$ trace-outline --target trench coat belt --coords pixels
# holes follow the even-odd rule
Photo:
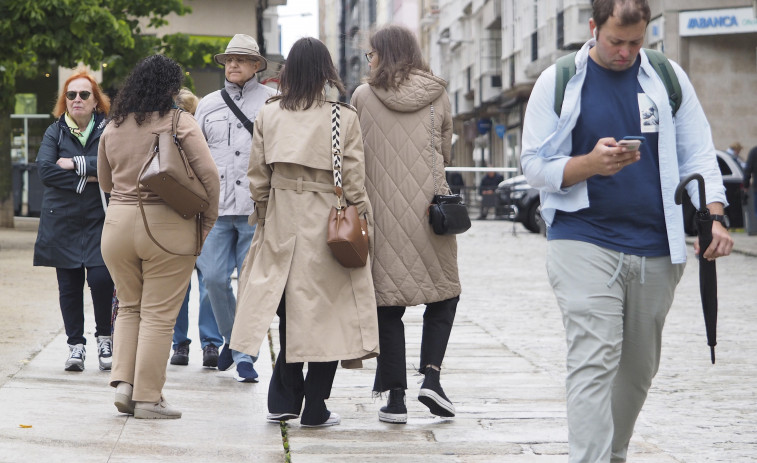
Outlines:
[[[291,179],[283,176],[275,172],[273,172],[271,180],[271,187],[275,189],[293,190],[300,194],[304,191],[328,193],[334,193],[334,186],[335,185],[317,182],[304,181],[302,177],[298,177],[297,179]]]

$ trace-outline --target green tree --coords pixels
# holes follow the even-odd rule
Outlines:
[[[0,5],[0,75],[0,227],[13,227],[13,210],[10,149],[11,130],[10,115],[14,108],[17,79],[30,77],[42,72],[48,72],[57,66],[73,67],[82,62],[97,69],[102,62],[107,64],[103,86],[114,89],[139,59],[154,53],[165,53],[187,67],[199,68],[210,62],[210,56],[223,50],[216,42],[199,40],[190,47],[191,38],[183,33],[159,37],[143,33],[143,26],[158,28],[166,24],[165,17],[172,12],[182,16],[192,10],[180,0],[1,0]]]

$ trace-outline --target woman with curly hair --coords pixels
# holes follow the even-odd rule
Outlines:
[[[102,134],[98,155],[98,174],[103,190],[111,193],[111,201],[107,211],[102,237],[102,251],[105,262],[113,277],[119,298],[119,310],[114,333],[115,340],[110,385],[116,388],[115,405],[120,412],[131,414],[136,418],[180,418],[182,412],[168,405],[162,394],[174,325],[194,267],[197,226],[194,220],[185,220],[147,187],[141,188],[144,218],[139,206],[137,180],[156,133],[171,132],[175,113],[179,111],[176,127],[177,137],[193,170],[204,186],[209,200],[209,207],[202,217],[202,238],[203,242],[216,220],[219,191],[218,173],[201,130],[193,118],[176,107],[175,100],[183,80],[183,71],[176,62],[162,55],[153,55],[139,62],[127,78],[114,103],[111,122]],[[170,251],[156,243],[169,244]],[[152,237],[146,231],[148,223]]]
[[[59,290],[59,301],[67,337],[68,355],[64,367],[66,371],[84,371],[86,339],[84,335],[84,296],[85,270],[93,304],[100,370],[110,370],[112,358],[111,321],[111,308],[113,282],[101,254],[100,240],[105,215],[97,182],[97,153],[99,141],[107,121],[106,116],[110,108],[110,100],[102,91],[94,77],[87,70],[80,69],[70,76],[64,84],[53,112],[57,119],[45,132],[36,160],[39,174],[44,190],[38,234],[34,249],[34,266],[55,267]]]

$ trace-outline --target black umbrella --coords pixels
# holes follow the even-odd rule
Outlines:
[[[712,241],[712,226],[713,220],[706,206],[705,186],[703,177],[699,174],[692,174],[679,183],[675,192],[675,203],[681,205],[685,185],[694,179],[698,181],[700,207],[696,212],[696,223],[699,240],[699,272],[700,292],[702,303],[708,344],[711,351],[711,362],[715,364],[715,355],[717,319],[718,306],[716,265],[714,260],[708,260],[702,257]]]

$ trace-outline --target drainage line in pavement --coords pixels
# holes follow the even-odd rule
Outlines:
[[[291,455],[289,449],[288,434],[287,425],[285,421],[280,421],[280,428],[282,439],[283,448],[285,452],[285,463],[291,463]],[[270,354],[271,358],[272,370],[275,366],[276,357],[274,351],[272,338],[271,333],[269,328],[268,334],[268,338]]]

